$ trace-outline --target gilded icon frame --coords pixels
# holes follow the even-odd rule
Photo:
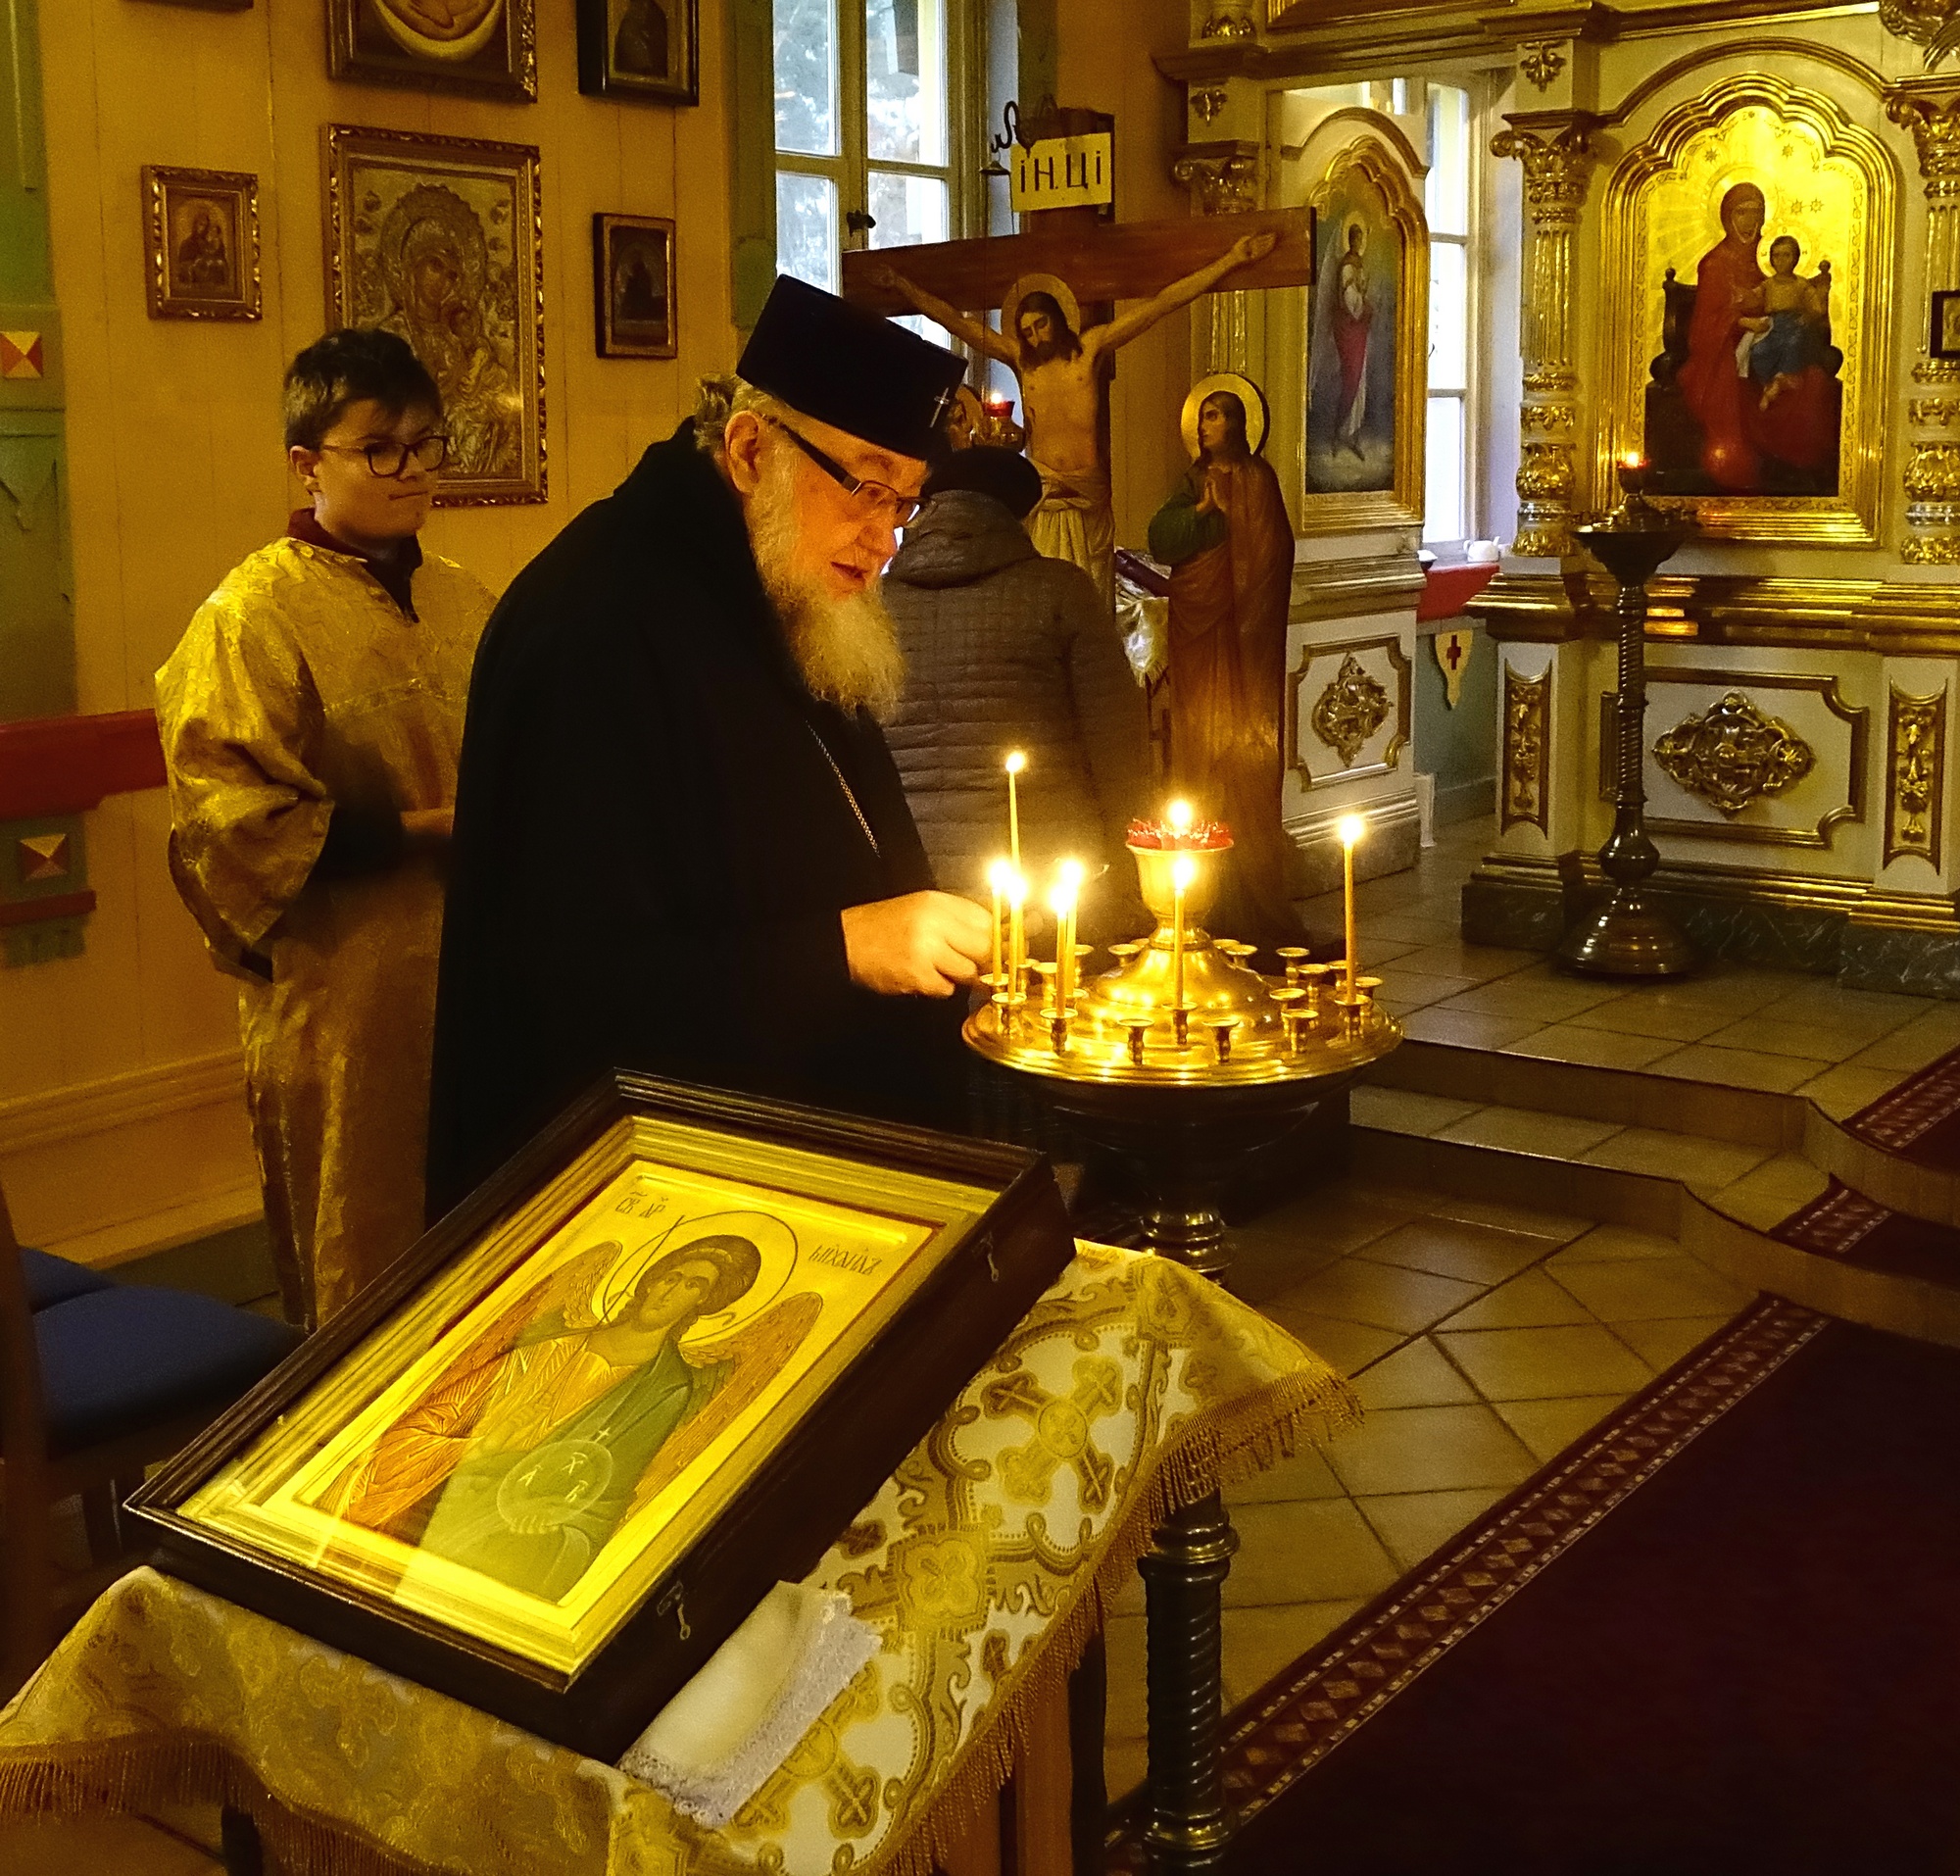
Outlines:
[[[1343,532],[1371,527],[1420,525],[1424,516],[1428,333],[1428,226],[1405,167],[1383,140],[1366,134],[1340,150],[1306,199],[1312,216],[1315,262],[1301,415],[1300,455],[1302,485],[1297,530],[1300,535]],[[1390,450],[1390,481],[1387,489],[1354,491],[1314,488],[1315,381],[1322,373],[1323,343],[1318,334],[1326,321],[1328,296],[1341,290],[1342,244],[1350,218],[1336,206],[1357,186],[1379,198],[1383,222],[1395,240],[1397,292],[1392,345],[1395,411]]]
[[[329,123],[324,130],[326,316],[328,326],[383,325],[409,339],[444,392],[452,451],[436,499],[438,507],[540,503],[548,498],[540,152],[532,146]],[[449,270],[453,308],[473,332],[473,348],[458,344],[455,319],[420,319],[407,250],[427,226],[432,260]]]
[[[601,357],[672,359],[677,356],[677,284],[675,222],[668,218],[600,212],[593,216],[593,247],[596,352]],[[637,237],[650,237],[658,256],[657,281],[664,314],[657,321],[635,321],[622,312],[616,279],[620,258],[621,236],[631,243]]]
[[[695,105],[699,100],[699,32],[698,0],[576,0],[577,84],[581,94],[631,99],[657,104]],[[641,25],[657,17],[664,37],[664,71],[658,74],[621,64],[620,53],[636,6],[642,10]]]
[[[1689,256],[1668,257],[1646,215],[1656,187],[1676,180],[1695,157],[1718,172],[1735,162],[1722,148],[1725,128],[1744,113],[1767,111],[1814,153],[1816,168],[1857,190],[1858,224],[1847,254],[1809,252],[1805,264],[1832,259],[1837,274],[1831,296],[1833,343],[1843,351],[1837,494],[1656,494],[1662,506],[1690,508],[1704,538],[1867,545],[1879,541],[1884,498],[1884,419],[1890,393],[1898,171],[1890,151],[1834,99],[1764,73],[1729,77],[1668,111],[1646,140],[1620,159],[1603,189],[1603,277],[1630,290],[1606,293],[1599,332],[1598,375],[1602,415],[1592,459],[1585,466],[1585,506],[1603,511],[1616,499],[1615,467],[1626,455],[1645,455],[1645,399],[1651,360],[1663,346],[1662,276]],[[1719,239],[1719,229],[1705,229],[1697,239],[1703,247]],[[1770,243],[1778,229],[1766,224],[1761,239]]]
[[[401,0],[326,0],[330,74],[333,78],[450,91],[518,102],[537,101],[535,0],[485,0],[485,11],[475,29],[452,46],[416,32],[412,22],[400,16]]]
[[[161,1540],[163,1565],[206,1588],[575,1749],[614,1759],[776,1582],[805,1574],[1074,1255],[1054,1174],[1031,1153],[622,1074],[606,1079],[419,1242],[406,1258],[131,1499],[129,1511]]]
[[[141,170],[149,312],[151,319],[257,321],[263,317],[262,247],[256,174],[150,165]],[[218,211],[219,221],[214,226],[208,214],[197,226],[214,231],[226,271],[211,293],[196,290],[202,283],[184,277],[201,261],[183,258],[197,231],[181,229],[180,211],[193,205]]]

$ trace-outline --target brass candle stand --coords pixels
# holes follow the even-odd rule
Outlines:
[[[1685,973],[1698,962],[1692,946],[1670,917],[1649,902],[1641,889],[1659,864],[1659,853],[1645,827],[1644,756],[1645,668],[1644,662],[1645,581],[1683,545],[1691,522],[1646,501],[1644,491],[1649,472],[1642,464],[1622,464],[1618,469],[1624,498],[1608,515],[1573,530],[1617,583],[1618,664],[1614,829],[1598,853],[1599,864],[1614,888],[1605,905],[1580,918],[1563,937],[1555,955],[1576,971],[1610,976],[1660,977]]]
[[[983,1058],[1038,1079],[1046,1101],[1086,1139],[1117,1155],[1145,1194],[1142,1220],[1144,1246],[1216,1278],[1228,1264],[1220,1201],[1251,1150],[1283,1137],[1365,1065],[1397,1046],[1401,1030],[1374,999],[1375,979],[1307,961],[1303,949],[1283,952],[1284,977],[1264,977],[1250,966],[1254,947],[1210,935],[1200,922],[1209,911],[1231,842],[1224,830],[1210,827],[1180,843],[1173,834],[1132,841],[1144,900],[1157,922],[1150,937],[1109,947],[1116,965],[1081,984],[1057,1006],[1058,969],[1044,965],[989,977],[990,1002],[966,1020],[964,1039]]]

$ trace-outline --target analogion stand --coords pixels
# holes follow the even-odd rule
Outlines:
[[[1378,980],[1358,974],[1351,855],[1363,829],[1357,816],[1343,822],[1348,946],[1341,965],[1313,964],[1301,947],[1281,951],[1284,978],[1267,978],[1250,967],[1254,946],[1209,935],[1198,922],[1209,912],[1232,841],[1224,826],[1197,823],[1187,805],[1174,802],[1160,824],[1134,823],[1128,843],[1155,927],[1149,937],[1111,946],[1115,968],[1083,984],[1075,933],[1082,868],[1064,861],[1050,904],[1057,921],[1053,963],[1027,960],[1016,787],[1026,764],[1008,758],[1012,858],[994,868],[995,957],[990,1002],[967,1019],[963,1037],[978,1056],[1035,1079],[1048,1105],[1122,1162],[1143,1193],[1143,1246],[1218,1280],[1229,1264],[1221,1204],[1250,1152],[1281,1140],[1402,1038],[1398,1025],[1372,999]],[[1168,1876],[1220,1870],[1234,1830],[1221,1780],[1222,1587],[1239,1541],[1217,1493],[1160,1524],[1139,1567],[1146,1584],[1150,1820],[1146,1841],[1152,1870]]]

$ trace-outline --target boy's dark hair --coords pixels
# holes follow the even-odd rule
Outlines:
[[[350,327],[332,331],[300,352],[285,373],[283,403],[285,445],[315,450],[349,407],[364,400],[377,401],[394,418],[413,410],[426,409],[440,421],[443,408],[439,387],[404,339],[382,329]]]

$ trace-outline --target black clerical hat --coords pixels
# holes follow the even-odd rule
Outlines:
[[[765,302],[736,370],[741,377],[809,417],[885,450],[924,461],[933,443],[935,427],[964,375],[965,361],[891,321],[789,275],[780,275]]]

